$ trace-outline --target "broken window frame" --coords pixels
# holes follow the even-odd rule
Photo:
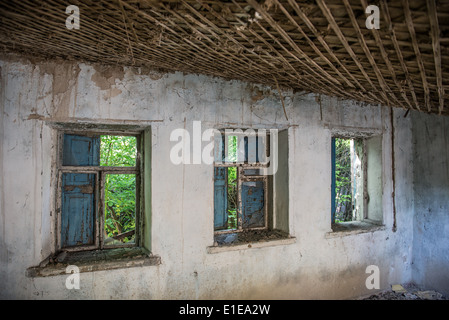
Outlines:
[[[269,162],[259,162],[253,163],[249,162],[249,155],[245,154],[244,160],[242,161],[238,159],[238,146],[237,149],[237,160],[233,161],[228,161],[227,159],[228,153],[227,142],[222,146],[223,141],[228,141],[228,136],[237,136],[237,143],[244,140],[244,138],[253,135],[258,135],[258,133],[236,132],[232,129],[228,131],[227,129],[218,130],[219,136],[216,132],[215,140],[220,139],[221,143],[216,143],[214,147],[220,146],[217,153],[217,148],[214,149],[214,174],[216,168],[222,168],[237,167],[237,173],[237,227],[234,229],[224,229],[214,230],[214,235],[241,232],[248,230],[267,230],[269,227],[269,196],[268,192],[269,188],[269,180],[267,175],[260,174],[265,169],[269,167]],[[259,182],[259,181],[263,183],[264,195],[264,225],[260,227],[243,227],[242,191],[241,193],[243,183],[248,182]],[[265,134],[265,155],[270,158],[270,133],[268,129]],[[255,175],[245,175],[244,171],[248,169],[259,169],[259,174]],[[222,154],[221,161],[217,161],[217,156],[222,148]],[[225,179],[227,185],[228,183],[228,170],[225,170]],[[214,211],[215,209],[215,200],[214,202]],[[226,202],[227,200],[227,192],[226,194]]]
[[[370,133],[362,132],[358,134],[350,133],[346,134],[333,134],[331,140],[331,175],[332,173],[331,182],[331,225],[335,225],[353,222],[367,222],[376,225],[383,225],[384,221],[383,212],[383,208],[381,208],[381,220],[376,220],[372,219],[368,210],[368,203],[370,198],[368,188],[369,171],[368,164],[368,150],[367,143],[368,139],[379,138],[382,140],[382,134],[378,132]],[[335,215],[336,207],[334,201],[335,201],[336,191],[335,166],[336,162],[335,155],[335,138],[348,140],[349,139],[360,141],[362,148],[361,168],[362,178],[362,185],[356,188],[362,188],[362,213],[355,219],[351,221],[339,222],[335,222]],[[382,155],[382,145],[380,151]],[[379,174],[382,176],[382,172]],[[382,177],[381,181],[382,184]]]
[[[120,131],[103,129],[99,130],[94,130],[58,129],[57,171],[56,198],[56,222],[55,243],[56,251],[80,251],[97,250],[132,247],[138,247],[142,246],[142,239],[143,221],[142,217],[143,207],[143,163],[142,159],[143,141],[143,132],[139,130],[135,130]],[[94,199],[95,197],[94,232],[95,238],[93,245],[76,245],[63,247],[61,242],[62,214],[62,199],[63,173],[83,173],[95,175],[95,182]],[[125,166],[102,166],[100,165],[88,166],[63,165],[64,137],[65,134],[72,135],[87,136],[87,137],[107,135],[110,136],[132,136],[136,137],[136,161],[135,166],[131,167]],[[135,174],[136,179],[135,186],[136,197],[135,212],[135,238],[133,243],[112,244],[104,245],[104,220],[105,178],[107,174]]]

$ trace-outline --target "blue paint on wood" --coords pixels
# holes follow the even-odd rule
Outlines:
[[[95,222],[96,210],[95,187],[96,174],[78,173],[64,173],[62,177],[61,216],[61,248],[80,245],[90,245],[95,243]],[[100,153],[100,136],[92,137],[64,134],[63,157],[63,165],[78,166],[98,166]]]
[[[225,229],[227,226],[228,215],[227,214],[227,185],[226,181],[227,173],[226,175],[227,168],[221,167],[215,167],[214,170],[214,226],[215,230]]]
[[[248,137],[244,137],[244,162],[247,163],[248,163],[249,159],[251,159],[251,156],[249,154],[249,141]]]
[[[260,149],[259,142],[260,144],[259,140],[259,136],[256,136],[255,138],[256,154],[256,162],[258,163],[260,162],[259,157],[259,151],[260,153],[259,147]]]
[[[336,201],[336,139],[332,137],[331,146],[331,222],[334,223],[335,221]]]
[[[246,136],[248,137],[244,137],[244,146],[245,154],[244,161],[247,163],[258,163],[260,162],[259,157],[259,150],[262,144],[263,143],[259,141],[259,136]]]
[[[250,182],[243,182],[242,185],[242,227],[246,228],[265,227],[265,204],[264,181],[252,181]]]
[[[99,165],[100,136],[93,137],[83,136],[78,135],[64,134],[63,157],[63,165],[70,166],[95,166]]]
[[[215,161],[220,163],[225,162],[226,158],[225,149],[225,135],[223,134],[221,134],[219,139],[216,135],[216,137],[214,146],[214,159]]]
[[[64,173],[62,179],[61,227],[61,247],[68,247],[72,246],[94,244],[95,236],[95,175],[82,173]]]

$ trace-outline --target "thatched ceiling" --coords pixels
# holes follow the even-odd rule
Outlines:
[[[8,0],[0,2],[0,50],[48,58],[61,58],[109,64],[152,68],[190,73],[198,73],[235,79],[373,103],[449,115],[449,1],[421,0],[333,0],[300,1],[286,0],[178,1],[126,0],[74,0],[66,1]],[[375,4],[380,8],[380,29],[367,29],[365,7]],[[80,29],[67,30],[65,23],[68,16],[65,10],[68,5],[77,5],[80,10]]]

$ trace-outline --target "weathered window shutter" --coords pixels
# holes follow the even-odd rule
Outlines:
[[[332,137],[331,146],[331,222],[334,223],[335,221],[336,201],[336,139]]]
[[[61,247],[67,247],[79,245],[87,245],[95,243],[95,174],[73,173],[64,173],[62,179],[62,200],[61,223]]]
[[[244,138],[244,162],[247,163],[248,163],[248,162],[250,158],[249,153],[249,149],[248,138],[246,135]]]
[[[61,218],[61,247],[67,247],[79,245],[90,245],[95,243],[95,225],[96,207],[95,190],[96,174],[80,173],[63,173],[62,177]],[[68,166],[99,166],[100,136],[92,137],[64,134],[63,155],[63,165]]]
[[[244,138],[244,144],[245,156],[244,161],[247,163],[258,163],[260,162],[259,155],[260,150],[259,149],[260,147],[259,136],[250,136]]]
[[[99,162],[100,152],[99,154],[100,146],[100,136],[94,136],[92,137],[84,136],[66,134],[64,135],[63,154],[63,166],[98,166]]]
[[[265,227],[265,190],[263,181],[247,181],[242,183],[242,228],[248,228]]]
[[[214,170],[214,226],[215,230],[223,229],[226,228],[228,216],[227,215],[227,193],[226,172],[227,168],[223,167],[215,167]]]
[[[224,162],[226,158],[225,151],[225,135],[222,135],[220,132],[218,135],[217,133],[215,137],[214,154],[214,160],[215,162],[220,163]]]

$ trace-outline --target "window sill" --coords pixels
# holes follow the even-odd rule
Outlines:
[[[264,230],[255,231],[247,231],[224,234],[215,236],[215,245],[213,246],[207,247],[207,253],[216,253],[248,249],[253,248],[259,248],[291,244],[296,243],[296,238],[292,237],[285,233],[275,230],[270,231]]]
[[[78,267],[80,273],[98,271],[119,269],[136,267],[151,266],[155,266],[161,264],[161,260],[159,256],[152,255],[142,248],[136,247],[131,248],[121,248],[100,250],[73,252],[63,252],[56,256],[48,258],[42,262],[39,266],[27,268],[27,277],[43,277],[67,274],[66,271],[67,266],[74,265]]]
[[[373,232],[387,229],[385,226],[370,220],[366,220],[364,221],[358,221],[338,223],[332,225],[332,231],[326,233],[325,238],[331,238],[340,237],[358,234],[365,233]]]

